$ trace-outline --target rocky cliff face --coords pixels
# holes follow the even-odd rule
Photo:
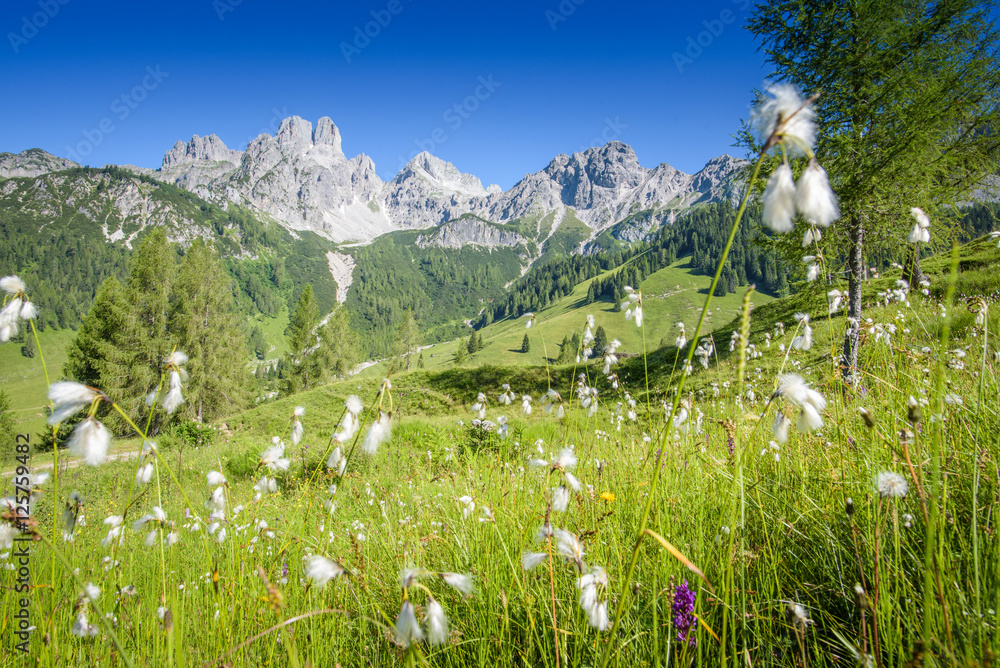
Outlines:
[[[461,248],[467,246],[485,247],[491,250],[498,247],[510,247],[527,246],[528,240],[514,231],[473,216],[467,216],[445,223],[432,232],[418,236],[415,243],[420,247]]]
[[[138,235],[147,227],[166,227],[169,240],[187,244],[196,237],[212,239],[218,234],[202,221],[196,221],[191,210],[185,210],[160,192],[160,184],[133,178],[111,178],[96,170],[81,174],[70,174],[60,171],[27,179],[5,180],[0,183],[0,208],[19,211],[26,217],[42,221],[39,231],[52,221],[73,219],[75,225],[87,220],[110,242],[121,241],[130,248]]]
[[[417,155],[388,183],[378,178],[373,161],[364,154],[348,159],[343,152],[341,133],[329,117],[320,118],[315,127],[308,121],[295,116],[284,119],[275,135],[261,134],[242,151],[229,149],[215,134],[178,142],[164,156],[160,170],[128,168],[177,185],[224,206],[231,202],[262,211],[291,230],[310,230],[337,242],[366,242],[396,229],[424,229],[443,225],[470,213],[488,222],[502,224],[528,216],[544,217],[553,212],[556,223],[548,231],[551,235],[570,211],[597,234],[639,211],[667,208],[680,211],[696,203],[735,198],[733,175],[742,162],[726,155],[711,161],[698,174],[688,175],[664,163],[652,169],[641,166],[632,148],[620,141],[569,155],[557,155],[544,169],[527,175],[505,193],[496,185],[485,189],[479,179],[426,152]],[[36,149],[16,156],[0,153],[0,176],[36,175],[76,165]],[[467,236],[471,243],[506,245],[513,238],[465,223],[442,235],[425,235],[428,243],[458,243]]]
[[[23,151],[19,154],[5,153],[0,153],[0,178],[27,177],[34,177],[51,172],[74,168],[80,165],[68,159],[60,158],[40,149],[35,148]]]
[[[442,225],[469,213],[485,220],[501,224],[527,216],[544,216],[555,211],[557,222],[570,210],[597,233],[616,224],[635,211],[667,206],[685,209],[693,203],[727,198],[731,195],[730,176],[741,162],[725,155],[712,161],[699,173],[691,176],[664,164],[650,170],[640,165],[632,148],[618,141],[577,153],[557,156],[542,170],[528,175],[505,193],[495,185],[485,189],[479,179],[426,152],[416,155],[391,181],[382,183],[370,158],[362,154],[349,160],[342,152],[340,132],[329,118],[321,118],[314,129],[309,121],[294,116],[284,120],[275,136],[263,134],[251,142],[244,153],[228,149],[215,135],[178,143],[165,155],[160,176],[218,202],[232,201],[262,210],[293,230],[312,230],[335,241],[365,242],[394,229],[422,229]],[[457,243],[462,234],[434,236],[434,243]],[[471,232],[466,223],[462,233]]]

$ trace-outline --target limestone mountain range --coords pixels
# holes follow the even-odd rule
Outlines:
[[[421,242],[454,247],[464,245],[518,245],[524,238],[515,231],[496,230],[494,226],[527,219],[536,222],[535,241],[541,246],[569,215],[589,227],[591,238],[640,211],[658,210],[668,221],[694,204],[739,197],[733,174],[744,162],[726,155],[711,160],[697,174],[686,174],[665,163],[650,169],[640,165],[632,147],[617,141],[570,155],[558,154],[544,169],[527,175],[506,192],[494,185],[485,188],[477,177],[459,171],[455,166],[426,152],[416,155],[390,182],[380,180],[371,157],[362,154],[349,158],[343,153],[341,134],[330,118],[324,116],[315,124],[296,116],[284,119],[274,136],[264,133],[249,143],[245,152],[228,148],[215,134],[178,142],[165,154],[159,170],[123,165],[134,172],[176,185],[224,207],[232,202],[264,213],[292,231],[312,231],[337,243],[366,243],[393,230],[446,227]],[[0,153],[0,177],[33,176],[78,166],[72,162],[33,148],[20,154]],[[625,230],[624,236],[641,237],[643,230]]]

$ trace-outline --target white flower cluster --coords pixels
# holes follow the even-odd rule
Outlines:
[[[803,248],[818,243],[822,236],[820,228],[826,228],[840,217],[839,207],[826,172],[817,162],[813,153],[816,132],[815,113],[810,104],[812,100],[803,100],[793,85],[787,84],[774,84],[767,88],[765,97],[755,110],[751,122],[764,151],[780,145],[786,157],[769,178],[763,196],[763,223],[776,233],[783,234],[793,231],[796,214],[801,215],[809,225],[802,242]],[[810,160],[796,182],[787,159],[788,155],[808,155]],[[807,266],[807,280],[812,281],[818,277],[821,268],[815,256],[805,256],[804,261]]]
[[[775,396],[782,397],[800,410],[797,426],[799,432],[804,433],[815,430],[821,427],[823,423],[821,411],[825,410],[827,403],[822,395],[809,387],[802,378],[796,374],[789,373],[781,376]],[[788,429],[790,422],[780,410],[773,425],[773,432],[775,439],[779,444],[787,441]]]
[[[417,620],[413,604],[409,599],[408,590],[417,583],[418,578],[435,575],[448,585],[467,596],[473,592],[473,582],[471,576],[457,573],[435,573],[414,569],[406,569],[400,573],[400,581],[404,594],[404,599],[395,624],[395,642],[403,647],[408,647],[413,643],[425,639],[425,633]],[[425,618],[426,638],[431,644],[438,645],[446,644],[450,637],[449,624],[443,606],[431,595],[425,607]],[[426,590],[424,586],[419,586]]]
[[[0,279],[0,289],[6,293],[5,299],[9,299],[0,313],[0,343],[5,343],[18,334],[18,320],[33,320],[37,314],[35,307],[28,299],[25,293],[25,284],[18,276],[7,276]]]
[[[637,327],[641,327],[643,319],[642,302],[642,295],[640,290],[636,290],[629,286],[625,286],[624,289],[627,295],[627,299],[621,305],[621,310],[625,311],[626,320],[634,320]]]
[[[930,243],[930,234],[929,229],[930,225],[930,221],[926,213],[920,207],[912,207],[911,214],[915,221],[914,225],[907,239],[909,243],[915,244],[918,243]]]

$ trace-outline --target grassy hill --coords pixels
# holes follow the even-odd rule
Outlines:
[[[587,314],[593,314],[596,325],[605,327],[609,341],[616,338],[622,342],[621,352],[636,354],[653,350],[675,339],[679,331],[675,324],[682,321],[692,333],[712,277],[693,272],[688,258],[682,258],[672,265],[648,276],[639,286],[643,292],[645,325],[640,329],[626,319],[618,304],[605,299],[587,305],[586,300],[589,284],[614,272],[609,271],[576,286],[571,293],[538,312],[535,323],[529,330],[525,328],[526,320],[519,318],[495,322],[478,331],[483,337],[484,349],[470,356],[465,365],[531,366],[544,365],[547,357],[550,363],[558,357],[563,337],[574,334],[582,334]],[[452,369],[454,353],[459,345],[466,345],[471,330],[467,329],[464,337],[431,346],[422,352],[427,370]],[[706,324],[707,331],[730,322],[739,311],[743,295],[741,290],[716,299]],[[362,372],[363,377],[384,376],[392,361],[388,360]],[[756,293],[753,302],[759,306],[773,301],[770,295]],[[520,353],[522,339],[526,333],[530,337],[531,348],[529,353]]]
[[[119,651],[158,664],[286,664],[398,665],[409,660],[436,665],[551,666],[592,666],[608,642],[619,665],[720,663],[723,656],[756,665],[841,666],[878,657],[890,666],[920,655],[939,664],[971,664],[1000,649],[995,611],[1000,610],[1000,551],[993,510],[1000,504],[998,383],[1000,248],[985,238],[961,248],[954,303],[948,300],[952,261],[947,255],[924,262],[932,287],[887,300],[898,276],[890,273],[867,284],[860,388],[845,387],[834,374],[845,317],[826,315],[826,285],[810,285],[792,297],[758,302],[751,323],[744,384],[736,379],[740,354],[727,345],[737,293],[713,307],[718,351],[706,370],[696,363],[683,394],[686,417],[668,425],[660,399],[667,399],[676,350],[670,345],[620,363],[626,386],[610,388],[594,362],[582,369],[599,391],[598,409],[591,413],[570,395],[574,368],[491,364],[398,374],[387,389],[378,377],[355,377],[265,404],[226,419],[209,442],[186,445],[177,437],[162,440],[150,488],[134,488],[136,460],[115,460],[96,468],[71,465],[62,474],[57,505],[46,492],[32,506],[43,534],[53,529],[53,511],[72,488],[85,498],[87,522],[77,525],[73,541],[54,543],[76,572],[58,560],[54,578],[49,569],[51,550],[42,542],[32,552],[46,596],[32,615],[52,615],[50,641],[94,665]],[[665,296],[687,273],[681,265],[646,279],[649,330],[688,312],[699,290]],[[795,372],[824,400],[821,425],[782,437],[772,428],[778,411],[797,422],[796,392],[772,397],[785,372]],[[432,597],[446,611],[452,631],[440,646],[421,641],[406,649],[394,641],[396,619],[409,602],[422,622]],[[343,476],[325,465],[349,393],[362,397],[364,425],[340,452],[349,456]],[[621,635],[610,638],[581,606],[581,573],[600,577],[594,593],[610,615],[625,594]],[[538,315],[554,336],[581,329],[583,308],[569,298]],[[482,361],[496,361],[525,332],[522,321],[491,324]],[[372,455],[360,451],[375,412],[391,410],[393,430]],[[89,581],[102,591],[86,608],[95,636],[72,636],[80,593]],[[815,341],[809,350],[790,350],[796,311],[811,313]],[[206,472],[223,472],[223,514],[208,522]],[[679,642],[674,609],[684,593],[692,602],[694,643]],[[269,470],[262,456],[274,437],[285,438],[288,469]],[[542,411],[539,399],[550,383],[566,398],[564,419]],[[118,552],[102,519],[130,509]],[[162,532],[128,526],[157,505],[166,516]],[[337,561],[345,574],[318,582],[317,556]],[[463,592],[447,586],[446,573],[469,574],[473,586]],[[488,396],[486,429],[470,406],[480,390]],[[620,312],[600,311],[612,337],[624,321]],[[296,445],[289,437],[297,405],[305,433]],[[519,398],[509,407],[496,402],[505,381]],[[636,535],[647,501],[651,534]],[[172,627],[157,624],[157,608],[169,609]],[[547,520],[560,531],[550,545],[542,528]],[[525,392],[536,399],[530,416],[520,409]],[[0,591],[0,604],[13,610],[16,594]],[[177,545],[157,549],[167,532],[176,532]],[[40,471],[49,455],[36,455],[29,464]],[[643,397],[646,367],[655,395]],[[496,432],[502,416],[510,426],[506,439]],[[640,399],[631,416],[625,391]],[[415,585],[399,578],[417,568]],[[106,609],[119,621],[105,624]]]

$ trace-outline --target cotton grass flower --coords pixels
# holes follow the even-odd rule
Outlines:
[[[818,392],[808,387],[802,378],[796,374],[790,373],[781,376],[775,395],[785,398],[790,403],[800,409],[799,417],[797,423],[797,429],[802,433],[813,431],[821,427],[823,423],[820,412],[826,409],[827,403],[824,397]],[[784,442],[779,439],[777,432],[774,439],[779,442]]]
[[[766,186],[763,198],[763,222],[773,231],[779,233],[787,233],[793,229],[793,221],[795,213],[795,200],[796,194],[794,181],[791,169],[787,163],[782,163],[771,175]]]
[[[71,381],[59,381],[49,385],[48,399],[54,403],[53,411],[46,422],[51,426],[55,426],[84,408],[92,405],[101,395],[98,391],[79,383]]]
[[[816,226],[811,225],[804,234],[802,245],[805,248],[819,242],[822,238],[822,233]]]
[[[455,589],[464,595],[468,596],[472,594],[474,586],[472,577],[466,574],[450,572],[439,573],[439,575],[446,584]]]
[[[582,609],[587,613],[589,624],[598,631],[605,631],[609,624],[606,600],[599,600],[599,596],[608,588],[608,578],[605,569],[599,566],[593,566],[588,572],[577,579],[577,588],[581,591],[579,602]]]
[[[380,411],[378,419],[370,426],[368,431],[362,444],[362,452],[368,455],[375,455],[380,445],[391,438],[392,428],[392,417],[390,413]]]
[[[840,310],[844,295],[839,289],[833,289],[827,293],[828,301],[828,308],[829,314],[833,314]]]
[[[584,564],[583,558],[585,553],[582,545],[576,536],[570,532],[562,529],[555,529],[554,534],[557,541],[556,546],[558,554],[567,561],[575,564],[579,571],[583,572]]]
[[[305,408],[301,406],[297,406],[294,410],[292,420],[292,424],[291,437],[293,445],[297,445],[300,441],[304,433],[304,429],[299,417],[303,416],[305,412]]]
[[[560,485],[553,491],[552,498],[552,511],[559,513],[565,512],[568,506],[569,500],[569,492],[565,486]]]
[[[16,276],[6,276],[0,280],[0,288],[11,298],[0,312],[0,342],[6,342],[18,334],[18,320],[33,320],[38,312],[25,293],[26,287],[22,280]]]
[[[813,158],[800,177],[796,187],[796,208],[811,224],[823,227],[827,227],[840,216],[839,209],[835,196],[830,186],[827,173]]]
[[[253,489],[256,493],[254,499],[256,501],[260,500],[265,494],[277,492],[277,480],[264,475],[253,487]]]
[[[426,607],[425,616],[425,621],[427,628],[427,639],[433,645],[442,645],[447,643],[449,639],[449,624],[443,608],[434,598],[430,598]]]
[[[819,256],[808,255],[803,257],[803,262],[807,265],[806,269],[807,273],[807,282],[813,282],[820,276],[820,265],[818,261]]]
[[[85,612],[81,610],[77,615],[77,619],[71,629],[71,634],[77,637],[83,638],[94,637],[99,633],[99,629],[96,625],[89,624],[88,619]]]
[[[335,561],[319,555],[306,557],[306,566],[305,568],[306,578],[313,582],[320,589],[324,588],[327,583],[345,573],[344,567]]]
[[[70,453],[82,458],[85,463],[90,466],[99,466],[105,462],[110,445],[111,433],[104,425],[92,417],[89,417],[77,424],[68,442],[68,449]]]
[[[766,96],[755,109],[751,118],[751,125],[759,141],[768,149],[778,143],[784,144],[790,153],[800,154],[813,146],[815,139],[815,113],[808,100],[804,100],[793,85],[785,83],[775,83],[766,87]]]
[[[812,346],[813,341],[812,336],[813,331],[811,327],[809,315],[805,313],[796,313],[795,319],[801,322],[801,327],[800,334],[793,338],[791,345],[793,349],[808,351]]]
[[[181,390],[182,381],[187,380],[187,374],[183,367],[188,361],[187,355],[179,351],[174,351],[166,360],[166,364],[169,375],[169,389],[162,401],[162,405],[168,414],[172,414],[184,401]]]
[[[924,211],[918,207],[912,207],[910,212],[915,221],[914,225],[907,239],[908,242],[913,244],[920,243],[930,243],[930,234],[929,230],[930,224],[930,220]]]
[[[880,495],[884,498],[904,498],[907,494],[909,490],[908,481],[901,475],[894,472],[881,472],[877,477],[877,487]]]
[[[418,642],[423,639],[423,633],[420,627],[415,614],[413,605],[409,600],[405,600],[403,603],[395,624],[395,640],[398,645],[407,648],[414,642]]]
[[[543,562],[547,558],[547,554],[543,552],[536,552],[524,551],[521,557],[522,567],[525,571],[529,571],[533,569]]]
[[[23,281],[17,276],[11,275],[0,278],[0,289],[7,293],[9,295],[17,295],[26,291],[26,287]]]
[[[266,466],[269,470],[274,471],[280,470],[287,471],[290,465],[290,460],[284,457],[285,446],[278,438],[273,439],[274,446],[265,451],[261,456],[260,465]]]
[[[641,327],[643,319],[642,302],[642,297],[641,290],[637,290],[630,286],[625,286],[624,289],[628,298],[621,305],[621,310],[625,312],[626,320],[634,320],[637,327]],[[588,316],[588,332],[592,322],[592,316]]]
[[[148,463],[139,468],[136,473],[135,480],[136,486],[148,484],[152,477],[154,470],[153,463]]]

